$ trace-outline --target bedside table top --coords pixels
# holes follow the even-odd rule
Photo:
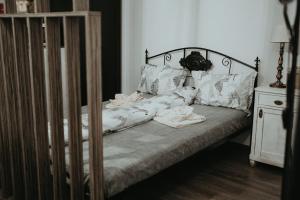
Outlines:
[[[256,88],[255,87],[255,91],[267,93],[271,93],[276,94],[286,95],[287,91],[287,89],[285,88],[273,88],[269,86],[260,86]],[[300,96],[300,91],[298,88],[297,90],[296,88],[295,93],[296,96]]]

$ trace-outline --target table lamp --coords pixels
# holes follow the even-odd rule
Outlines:
[[[270,87],[281,88],[286,88],[286,85],[281,82],[282,77],[283,63],[283,58],[285,43],[288,43],[289,41],[289,37],[287,27],[286,29],[285,25],[277,25],[273,32],[271,43],[279,43],[280,45],[279,57],[278,62],[277,73],[276,78],[277,80],[273,83],[270,84]]]

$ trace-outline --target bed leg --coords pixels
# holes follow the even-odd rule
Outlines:
[[[250,158],[249,162],[250,166],[254,168],[256,165],[256,161],[255,160],[251,160]]]

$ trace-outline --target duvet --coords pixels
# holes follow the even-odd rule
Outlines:
[[[122,107],[112,108],[103,109],[102,113],[103,133],[105,135],[109,134],[129,128],[149,121],[153,119],[159,111],[170,109],[180,106],[191,105],[197,93],[196,90],[190,87],[185,87],[176,90],[169,94],[156,96],[136,102],[126,107]],[[83,140],[88,140],[88,115],[83,113],[82,118],[82,132]],[[64,132],[65,142],[68,143],[68,120],[64,118]],[[49,128],[49,142],[50,140],[50,126]]]

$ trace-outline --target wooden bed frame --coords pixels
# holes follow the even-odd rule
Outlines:
[[[6,15],[0,15],[0,152],[0,181],[3,198],[11,197],[16,200],[62,200],[66,199],[79,200],[84,200],[83,160],[81,120],[81,84],[80,69],[82,61],[86,61],[88,101],[89,135],[90,200],[104,200],[103,177],[103,144],[102,137],[101,56],[101,14],[97,12],[89,12],[89,4],[87,0],[73,0],[73,12],[57,13],[50,13],[49,4],[50,0],[35,0],[35,14],[17,14],[15,0],[6,0]],[[67,82],[69,127],[70,173],[66,174],[65,150],[63,120],[64,116],[63,109],[63,102],[61,58],[60,48],[63,43],[66,53],[65,59],[67,71]],[[207,59],[208,53],[216,53],[225,57],[222,61],[224,66],[230,65],[229,74],[232,61],[236,61],[251,68],[257,70],[259,59],[257,58],[255,67],[251,66],[226,55],[207,49],[201,49],[197,47],[191,47],[169,51],[150,57],[146,54],[146,62],[157,57],[164,56],[164,62],[171,59],[170,53],[183,50],[185,59],[186,51],[192,49],[205,50]],[[51,137],[51,143],[48,139],[48,120],[50,125]],[[85,57],[81,58],[81,50],[85,53]],[[46,78],[50,82],[46,90]],[[69,176],[70,184],[68,189],[67,176]],[[51,144],[51,154],[49,156],[49,149]],[[48,88],[48,100],[46,92]],[[44,54],[44,49],[48,50]]]

